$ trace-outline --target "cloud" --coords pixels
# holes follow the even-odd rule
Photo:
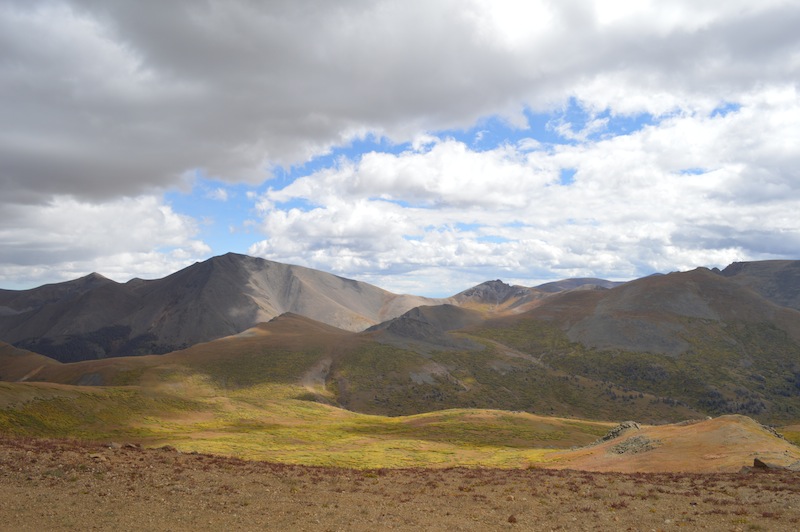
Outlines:
[[[561,105],[571,94],[598,108],[659,113],[689,106],[706,105],[764,84],[794,82],[800,69],[796,31],[800,8],[786,2],[730,3],[702,9],[693,2],[652,3],[626,14],[615,3],[443,2],[275,2],[215,1],[203,3],[176,0],[160,3],[157,10],[143,8],[138,2],[72,1],[7,2],[0,10],[0,25],[5,59],[1,65],[4,131],[0,140],[0,181],[8,199],[35,202],[60,193],[91,199],[130,195],[179,184],[181,174],[196,168],[222,180],[258,182],[268,178],[273,165],[298,163],[371,130],[404,141],[421,132],[469,126],[481,116],[518,113],[525,106]]]
[[[82,238],[62,234],[63,213],[70,208],[102,217],[124,205],[144,217],[128,220],[133,231],[150,232],[151,240],[175,242],[148,247],[135,238],[130,253],[154,255],[152,264],[173,265],[172,248],[198,257],[204,248],[180,214],[157,216],[165,191],[192,188],[192,176],[204,176],[216,183],[273,187],[259,198],[265,240],[251,248],[359,275],[382,275],[395,269],[430,273],[437,263],[469,275],[495,267],[521,277],[543,274],[549,266],[564,274],[591,269],[624,276],[649,268],[693,265],[704,258],[754,258],[769,254],[746,243],[743,226],[751,219],[773,234],[795,234],[786,207],[796,196],[800,5],[783,0],[711,2],[564,2],[493,0],[324,1],[170,0],[149,8],[135,1],[63,0],[8,1],[0,4],[0,208],[6,217],[3,277],[15,278],[18,265],[71,272],[69,256],[86,255],[85,267],[105,265],[107,271],[134,272],[136,263],[101,231],[88,229]],[[350,156],[288,184],[275,178],[364,138],[386,139],[409,149],[401,154],[377,152]],[[494,116],[516,133],[509,142],[480,151],[440,133],[471,128]],[[586,122],[553,121],[564,145],[523,133],[533,113],[560,113],[572,101],[586,114]],[[645,115],[653,123],[623,136],[612,129],[616,119]],[[707,250],[685,238],[694,226],[706,228]],[[561,170],[575,171],[571,186],[560,185]],[[391,216],[391,228],[376,229],[381,216]],[[713,114],[729,104],[734,111]],[[633,240],[653,246],[633,248]],[[480,134],[481,145],[494,135]]]
[[[206,197],[213,200],[220,201],[224,202],[228,200],[230,196],[228,190],[221,187],[217,187],[216,189],[210,190],[206,193]]]
[[[485,152],[474,152],[462,143],[452,140],[444,140],[397,156],[389,153],[371,152],[363,155],[357,165],[350,161],[341,161],[339,167],[327,168],[310,176],[299,179],[284,189],[269,192],[266,197],[275,202],[285,201],[296,196],[311,201],[324,201],[327,195],[343,193],[361,198],[379,197],[386,200],[396,200],[426,207],[456,207],[480,204],[501,209],[520,206],[527,201],[521,194],[527,189],[553,180],[552,174],[521,164],[525,155],[509,145]]]
[[[208,254],[210,250],[203,242],[196,239],[197,227],[193,219],[176,213],[154,196],[121,199],[100,205],[60,196],[45,206],[18,205],[5,207],[3,218],[0,222],[0,281],[5,286],[16,285],[27,286],[54,279],[54,270],[58,280],[66,280],[97,271],[118,281],[124,281],[137,276],[146,277],[159,276],[186,266]]]
[[[523,141],[491,150],[474,151],[460,141],[445,139],[399,153],[370,153],[298,179],[281,189],[269,189],[261,199],[263,222],[261,228],[268,238],[250,248],[251,253],[272,257],[290,257],[294,261],[347,275],[406,276],[394,282],[413,284],[412,279],[436,266],[460,272],[459,279],[475,277],[479,271],[505,272],[506,277],[534,280],[553,275],[562,277],[596,275],[625,278],[700,265],[719,266],[745,258],[769,258],[791,253],[800,236],[794,217],[800,194],[800,181],[793,170],[800,161],[792,147],[800,105],[793,87],[743,98],[743,107],[725,114],[684,114],[663,118],[632,133],[560,145],[545,145]],[[572,183],[565,185],[559,181],[562,170],[575,171]],[[306,207],[292,207],[300,199]]]

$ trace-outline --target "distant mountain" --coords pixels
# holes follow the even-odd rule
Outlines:
[[[441,348],[475,348],[475,344],[462,339],[458,339],[446,333],[482,323],[486,317],[478,311],[447,304],[442,305],[417,307],[398,317],[368,328],[366,332],[376,333],[374,337],[384,342],[405,345],[409,342]]]
[[[169,387],[189,378],[228,390],[275,384],[301,386],[299,397],[367,413],[396,415],[465,407],[523,410],[539,414],[656,422],[734,413],[747,414],[769,423],[800,419],[800,311],[774,302],[794,289],[789,272],[794,264],[741,266],[732,276],[704,268],[643,278],[611,288],[592,288],[589,282],[555,293],[489,281],[440,302],[390,294],[371,286],[305,269],[235,255],[215,258],[158,281],[137,281],[121,285],[96,276],[21,293],[3,292],[0,304],[8,308],[0,321],[5,326],[27,313],[53,327],[85,326],[90,334],[75,334],[61,346],[99,345],[104,338],[97,331],[135,330],[137,334],[152,334],[165,343],[191,337],[193,322],[221,336],[224,323],[235,334],[160,356],[131,357],[63,364],[22,349],[26,342],[0,346],[0,376],[1,380],[85,385],[154,384]],[[360,326],[372,319],[372,326],[358,333],[308,316],[313,311],[329,320],[343,316]],[[762,287],[783,287],[768,298],[752,287],[756,278]],[[115,325],[103,325],[103,315],[120,319]],[[166,328],[135,329],[142,322]],[[265,323],[269,314],[294,307]],[[32,325],[21,319],[17,328]]]
[[[454,304],[464,307],[484,310],[493,313],[517,313],[525,311],[537,306],[545,299],[554,294],[574,290],[590,290],[614,288],[625,283],[593,278],[572,278],[547,283],[534,287],[527,287],[516,285],[510,285],[500,280],[487,281],[457,294],[451,298]]]
[[[452,297],[453,303],[462,307],[471,308],[493,313],[504,312],[518,312],[529,308],[548,295],[538,289],[515,285],[509,285],[500,280],[485,282],[459,293]]]
[[[800,312],[775,302],[792,302],[790,295],[798,286],[790,274],[798,263],[786,263],[778,266],[757,264],[737,267],[738,273],[724,275],[705,268],[638,279],[609,290],[564,291],[542,300],[539,305],[521,314],[496,318],[487,322],[474,333],[503,343],[520,351],[539,357],[544,364],[572,375],[613,383],[628,389],[672,399],[696,409],[714,414],[738,413],[767,417],[800,418]],[[749,286],[757,286],[769,299]]]
[[[737,262],[730,265],[718,273],[734,282],[752,289],[762,296],[776,304],[800,310],[800,261],[773,260],[771,261],[747,262]]]
[[[656,396],[637,393],[634,400],[621,402],[610,392],[623,393],[623,388],[595,380],[571,376],[548,367],[533,357],[475,336],[469,345],[458,345],[459,332],[450,347],[411,341],[403,329],[396,336],[381,329],[356,333],[335,328],[289,312],[239,334],[158,356],[120,357],[65,364],[0,342],[0,380],[27,383],[33,388],[0,386],[0,400],[10,395],[23,402],[39,383],[87,386],[132,386],[149,394],[185,394],[186,400],[231,393],[269,402],[276,390],[292,387],[291,397],[345,408],[352,411],[375,414],[403,415],[455,408],[487,408],[538,412],[542,414],[620,420],[635,418],[643,421],[674,420],[698,417],[702,414],[681,404],[660,402]],[[451,326],[450,317],[442,320],[437,307],[422,307],[425,320],[438,323],[438,330]],[[474,315],[474,311],[452,308],[444,314]],[[259,390],[251,396],[247,389]]]
[[[142,367],[155,368],[181,361],[187,372],[231,382],[273,382],[297,364],[316,397],[356,411],[391,414],[413,413],[444,408],[476,406],[611,419],[627,417],[657,421],[703,414],[742,413],[764,420],[800,419],[800,261],[739,262],[721,271],[705,269],[651,276],[620,284],[594,279],[571,279],[535,287],[513,286],[498,280],[486,282],[443,300],[393,294],[373,286],[313,270],[230,253],[194,265],[162,279],[117,283],[96,274],[27,291],[0,291],[0,340],[12,345],[0,345],[0,379],[81,384],[136,383]],[[95,364],[61,365],[40,354],[63,361],[170,352],[188,347],[165,356],[99,361]],[[226,376],[213,376],[223,367]]]
[[[22,291],[0,290],[0,340],[63,361],[73,361],[120,356],[168,352],[202,342],[235,334],[289,311],[345,330],[358,331],[400,316],[411,309],[423,305],[451,304],[493,315],[524,312],[558,291],[582,287],[610,286],[615,283],[596,279],[572,279],[546,285],[544,289],[508,285],[499,280],[483,283],[447,299],[436,299],[390,293],[375,286],[311,269],[230,253],[193,265],[161,279],[151,280],[134,279],[126,283],[117,283],[96,273],[75,280]],[[392,328],[402,327],[400,323],[393,323]]]
[[[612,290],[583,295],[573,294],[562,294],[544,302],[538,312],[543,316],[555,306],[560,306],[563,314],[567,298],[572,298],[571,316],[561,317],[570,323],[564,323],[569,338],[590,347],[654,352],[676,356],[690,349],[689,338],[694,321],[722,325],[735,322],[756,323],[766,322],[773,323],[786,331],[794,340],[800,340],[799,313],[775,304],[760,295],[705,268],[699,268],[694,271],[647,277],[629,282]]]
[[[563,291],[584,288],[582,289],[603,288],[610,289],[625,283],[618,282],[595,278],[571,278],[563,280],[541,284],[535,287],[539,291],[550,293],[554,293]]]
[[[346,330],[357,331],[399,315],[419,305],[439,304],[445,301],[415,296],[394,294],[368,284],[343,278],[321,271],[230,253],[191,266],[162,279],[147,281],[136,279],[120,285],[95,273],[77,280],[21,291],[0,290],[0,340],[64,361],[149,353],[163,353],[198,343],[234,334],[286,312],[293,312]]]

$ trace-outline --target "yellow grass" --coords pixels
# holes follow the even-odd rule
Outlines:
[[[8,401],[0,414],[0,429],[3,433],[27,436],[73,438],[91,440],[135,441],[150,446],[171,445],[185,452],[193,451],[296,464],[341,466],[358,468],[480,466],[505,467],[524,467],[546,461],[554,449],[588,443],[607,430],[609,424],[539,417],[528,414],[486,410],[451,410],[404,417],[390,417],[360,414],[310,401],[293,399],[303,388],[295,385],[267,385],[227,394],[206,384],[191,381],[169,391],[131,387],[111,387],[85,388],[37,384],[0,383],[0,397],[16,396],[25,398],[17,402]]]

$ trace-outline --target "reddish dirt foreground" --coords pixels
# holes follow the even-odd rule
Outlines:
[[[172,449],[143,449],[133,446],[88,444],[64,441],[0,439],[0,530],[348,530],[669,530],[673,529],[750,530],[800,530],[800,474],[782,470],[755,470],[745,473],[593,473],[567,470],[429,469],[381,470],[355,470],[278,465],[209,455],[180,453]]]
[[[727,415],[712,419],[658,426],[638,426],[624,430],[617,437],[598,444],[559,453],[552,457],[556,460],[549,467],[567,468],[588,471],[641,472],[736,472],[758,459],[771,465],[800,471],[800,447],[794,445],[749,417],[738,415]]]

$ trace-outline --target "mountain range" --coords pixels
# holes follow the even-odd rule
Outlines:
[[[23,291],[0,291],[0,369],[0,380],[111,385],[161,382],[168,375],[194,375],[228,389],[245,389],[271,382],[302,383],[307,399],[360,412],[397,415],[460,407],[496,408],[599,419],[677,420],[707,415],[744,413],[765,421],[800,420],[800,261],[737,262],[720,271],[703,268],[617,283],[596,279],[572,279],[535,287],[512,286],[495,279],[441,300],[391,293],[376,287],[313,270],[230,253],[201,262],[159,280],[118,283],[97,275]],[[118,357],[156,353],[161,356]]]
[[[164,353],[237,333],[287,312],[293,312],[347,330],[358,331],[422,305],[439,304],[440,300],[393,294],[371,285],[303,267],[290,265],[229,253],[193,265],[164,278],[155,280],[134,279],[126,283],[117,283],[95,273],[72,281],[21,291],[0,290],[0,340],[64,361],[153,353]]]
[[[397,317],[418,306],[449,304],[499,313],[524,309],[551,293],[578,287],[609,287],[620,284],[597,279],[573,279],[531,288],[508,285],[499,280],[487,282],[449,298],[439,299],[395,294],[366,283],[344,278],[320,271],[231,253],[192,265],[162,279],[150,280],[135,279],[120,284],[95,273],[74,280],[21,291],[0,290],[0,340],[66,362],[89,359],[167,352],[238,333],[287,312],[298,314],[349,331],[359,331]]]

